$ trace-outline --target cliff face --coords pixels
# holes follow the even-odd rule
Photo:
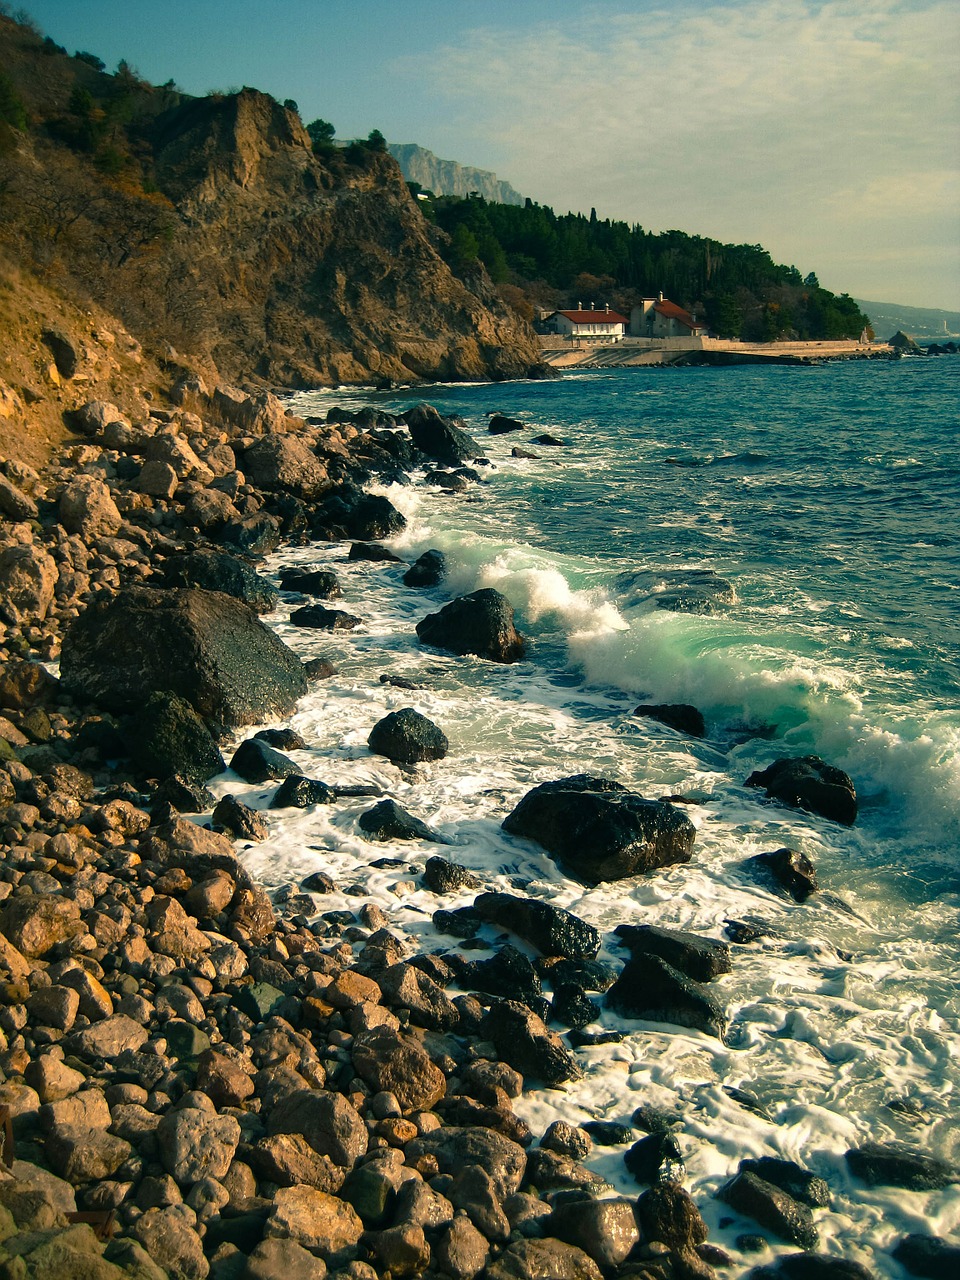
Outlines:
[[[0,58],[6,77],[0,124],[0,258],[7,262],[6,287],[14,292],[35,290],[38,277],[79,314],[97,307],[169,369],[186,366],[236,382],[296,386],[349,382],[507,378],[541,370],[537,340],[528,326],[502,303],[480,267],[458,279],[444,260],[446,237],[423,218],[391,156],[358,147],[317,157],[298,116],[256,90],[191,100],[170,87],[154,88],[130,73],[107,75],[0,14]]]
[[[522,376],[540,361],[536,340],[523,323],[502,304],[480,271],[468,281],[456,279],[440,254],[442,235],[424,221],[393,159],[370,151],[349,162],[339,152],[323,161],[315,157],[299,118],[265,95],[247,89],[223,100],[191,103],[157,120],[153,141],[157,183],[179,211],[186,229],[173,251],[178,294],[192,293],[197,314],[218,316],[210,353],[219,368],[232,378],[251,373],[282,386],[389,378],[470,379]]]
[[[396,159],[405,178],[438,195],[450,195],[465,197],[475,191],[486,200],[504,204],[522,205],[524,197],[508,183],[498,179],[495,173],[462,165],[452,161],[441,159],[431,152],[415,144],[400,144],[390,143],[387,150]]]

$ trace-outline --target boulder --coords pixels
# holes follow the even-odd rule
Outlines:
[[[509,944],[498,949],[494,955],[473,964],[460,981],[468,981],[472,988],[505,1000],[519,1001],[546,1016],[546,1003],[542,998],[542,988],[538,973],[526,955]]]
[[[525,652],[524,641],[515,628],[513,610],[505,596],[493,589],[486,588],[458,598],[446,605],[437,613],[429,615],[417,624],[416,631],[421,643],[461,655],[474,655],[502,664],[512,664],[522,660]]]
[[[769,1272],[779,1280],[875,1280],[875,1274],[858,1262],[836,1256],[805,1251],[801,1253],[788,1254],[778,1257],[774,1266],[761,1269]]]
[[[678,809],[665,801],[648,801],[611,780],[589,775],[577,775],[542,784],[528,793],[502,823],[503,829],[511,834],[528,838],[539,844],[575,878],[586,884],[626,878],[661,866],[690,861],[695,837],[694,824]]]
[[[406,1164],[413,1164],[425,1156],[432,1156],[436,1159],[441,1173],[455,1174],[468,1165],[478,1165],[490,1175],[497,1194],[501,1199],[519,1190],[526,1166],[527,1157],[523,1147],[492,1129],[470,1126],[447,1126],[423,1134],[409,1142],[405,1148]]]
[[[195,1229],[195,1216],[185,1205],[169,1204],[164,1207],[152,1207],[137,1218],[130,1232],[146,1251],[150,1259],[163,1269],[163,1273],[187,1280],[204,1280],[209,1274],[210,1267],[203,1251],[203,1245]]]
[[[331,631],[352,631],[362,624],[362,619],[343,610],[330,609],[315,604],[301,607],[292,611],[290,615],[290,623],[295,626],[316,630]]]
[[[511,931],[536,948],[543,956],[559,956],[575,959],[594,959],[599,951],[601,938],[597,930],[571,913],[543,901],[497,892],[480,893],[472,905],[485,920]]]
[[[685,1174],[685,1167],[678,1141],[672,1133],[656,1132],[635,1142],[624,1155],[624,1163],[638,1182],[654,1186],[660,1184],[680,1184]]]
[[[261,841],[268,838],[269,832],[266,822],[257,811],[248,806],[231,794],[227,794],[218,801],[211,816],[212,826],[216,829],[225,831],[237,840]]]
[[[54,600],[58,576],[57,564],[41,547],[33,545],[14,545],[0,550],[0,614],[12,614],[12,621],[33,622],[45,618]]]
[[[488,432],[491,434],[505,434],[525,429],[526,424],[519,420],[497,413],[493,413],[490,417],[488,423]]]
[[[79,697],[94,699],[112,710],[136,709],[151,692],[171,692],[185,699],[217,731],[288,714],[307,687],[302,665],[294,653],[241,602],[223,594],[194,589],[154,590],[135,587],[107,600],[97,599],[79,616],[64,636],[61,660],[61,679],[67,689]]]
[[[785,893],[797,902],[803,902],[819,888],[814,863],[802,852],[785,848],[756,855],[744,861],[743,867],[749,876],[777,892]]]
[[[188,701],[170,692],[157,692],[147,697],[125,736],[132,759],[144,776],[162,779],[176,776],[199,784],[224,770],[226,764],[206,724]]]
[[[307,568],[290,567],[280,569],[279,590],[292,592],[324,598],[334,598],[342,595],[339,580],[334,572],[320,568]]]
[[[409,813],[393,800],[385,799],[361,815],[358,821],[359,828],[371,839],[379,841],[406,840],[422,840],[435,842],[440,838],[427,825]]]
[[[455,466],[478,457],[482,451],[474,440],[451,419],[442,417],[433,406],[422,403],[402,415],[414,444],[418,450],[430,458],[451,466]]]
[[[955,1280],[956,1275],[960,1273],[960,1244],[952,1244],[944,1238],[920,1233],[912,1233],[900,1239],[891,1251],[893,1258],[912,1275],[929,1280]]]
[[[579,1247],[554,1239],[525,1239],[509,1245],[500,1256],[487,1266],[484,1280],[602,1280],[602,1272],[596,1262]]]
[[[826,1181],[792,1161],[773,1157],[762,1157],[754,1159],[745,1159],[740,1162],[739,1171],[752,1173],[783,1190],[794,1199],[811,1207],[827,1207],[830,1203],[830,1191]]]
[[[385,756],[396,763],[406,764],[443,759],[446,755],[450,744],[445,734],[425,716],[411,708],[404,708],[389,714],[375,724],[368,737],[368,747],[376,754]]]
[[[7,476],[0,474],[0,515],[13,522],[27,521],[36,519],[38,515],[38,509],[34,499],[11,481]]]
[[[375,542],[354,541],[351,546],[348,555],[348,560],[352,562],[391,563],[402,563],[401,559],[387,547]]]
[[[539,1017],[525,1005],[513,1000],[500,1000],[491,1007],[482,1022],[482,1035],[496,1046],[500,1058],[526,1077],[536,1078],[549,1087],[577,1078],[582,1074],[573,1056],[554,1032],[550,1031]]]
[[[706,989],[658,956],[649,954],[633,955],[605,997],[606,1004],[624,1017],[688,1027],[722,1038],[725,1022],[725,1015],[722,1007]]]
[[[243,453],[241,467],[248,480],[261,489],[290,493],[307,502],[315,501],[335,483],[330,478],[324,465],[302,440],[293,435],[265,435]]]
[[[402,1035],[387,1026],[380,1026],[355,1036],[351,1050],[354,1069],[376,1092],[389,1092],[395,1096],[403,1112],[431,1110],[446,1092],[446,1078],[420,1044],[411,1037]]]
[[[463,889],[478,889],[481,884],[480,879],[465,867],[437,855],[427,859],[422,877],[423,884],[433,892],[439,894],[455,893]]]
[[[415,1025],[438,1031],[446,1031],[457,1025],[460,1018],[456,1008],[438,984],[424,971],[410,963],[400,962],[391,965],[376,976],[383,993],[385,1003],[394,1008],[406,1009],[409,1013],[411,1022]]]
[[[745,782],[748,787],[764,787],[768,797],[790,806],[812,812],[846,825],[852,825],[857,818],[858,804],[854,783],[847,773],[823,762],[818,756],[810,756],[778,759],[766,769],[752,773]]]
[[[238,1274],[241,1280],[323,1280],[327,1270],[322,1260],[291,1238],[269,1237],[257,1243],[247,1259],[246,1268]]]
[[[49,894],[24,894],[10,897],[0,905],[0,932],[24,957],[41,959],[59,944],[85,932],[77,903],[71,899]]]
[[[75,342],[67,333],[58,329],[44,328],[41,333],[41,340],[48,348],[53,356],[58,375],[67,380],[72,379],[78,370],[80,358],[80,353]]]
[[[708,1233],[707,1226],[689,1193],[675,1183],[667,1182],[652,1187],[639,1198],[636,1205],[636,1217],[646,1239],[660,1241],[674,1249],[681,1250],[692,1250],[706,1241]]]
[[[895,1186],[917,1191],[942,1189],[960,1181],[960,1167],[901,1143],[878,1143],[872,1142],[846,1151],[845,1158],[851,1173],[870,1186]]]
[[[298,773],[293,773],[285,777],[283,782],[270,802],[270,808],[280,808],[291,807],[304,809],[316,804],[330,804],[336,800],[336,792],[326,784],[318,780],[310,779]]]
[[[439,585],[443,580],[446,574],[446,560],[442,551],[435,549],[430,549],[422,554],[405,573],[403,579],[404,584],[412,587],[423,588]]]
[[[656,955],[679,971],[698,982],[707,982],[722,974],[729,972],[731,967],[729,946],[722,942],[683,931],[667,929],[648,925],[620,925],[614,930],[623,945],[629,949],[632,955]]]
[[[625,1260],[640,1238],[633,1202],[625,1199],[585,1199],[558,1203],[544,1225],[545,1234],[580,1248],[604,1269],[617,1267]]]
[[[282,1186],[306,1185],[331,1194],[337,1193],[344,1184],[345,1170],[327,1156],[318,1154],[302,1135],[295,1133],[281,1133],[261,1138],[250,1150],[247,1157],[252,1168],[259,1177]]]
[[[163,564],[159,575],[160,581],[165,587],[195,587],[224,593],[242,601],[259,614],[272,612],[278,605],[278,595],[268,580],[258,574],[249,561],[226,552],[212,549],[197,550],[169,557]]]
[[[310,531],[313,538],[331,541],[374,541],[399,534],[406,526],[406,519],[384,496],[364,493],[349,486],[342,486],[313,508],[310,520]]]
[[[59,508],[60,522],[69,533],[78,535],[88,544],[99,538],[116,534],[121,527],[122,519],[109,488],[102,480],[90,475],[79,475],[68,483],[60,497]]]
[[[813,1222],[810,1208],[792,1198],[788,1193],[750,1172],[741,1172],[718,1192],[718,1196],[738,1212],[753,1219],[781,1238],[808,1250],[815,1248],[819,1240],[819,1234]]]
[[[707,732],[703,715],[697,708],[689,704],[641,704],[634,709],[633,715],[653,719],[689,736],[703,738]]]
[[[306,1089],[290,1092],[269,1111],[268,1134],[293,1133],[302,1135],[314,1150],[329,1157],[340,1167],[349,1168],[366,1152],[368,1136],[365,1123],[343,1095],[327,1091]]]
[[[339,1261],[349,1255],[363,1233],[363,1223],[352,1206],[342,1199],[308,1186],[293,1186],[280,1189],[274,1198],[272,1215],[267,1222],[266,1236],[290,1239],[316,1253],[329,1262]]]
[[[160,1120],[156,1130],[160,1160],[167,1172],[181,1185],[189,1185],[206,1177],[221,1179],[225,1176],[234,1157],[241,1133],[239,1122],[233,1116],[211,1113],[195,1107],[182,1107],[178,1110],[168,1111]]]

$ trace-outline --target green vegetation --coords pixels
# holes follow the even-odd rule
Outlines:
[[[777,265],[761,245],[731,245],[677,231],[652,233],[635,224],[572,213],[561,215],[528,199],[524,206],[495,204],[473,193],[465,198],[444,196],[420,205],[451,236],[450,261],[456,271],[468,270],[470,257],[484,263],[494,283],[536,304],[557,307],[602,300],[626,313],[640,297],[663,294],[695,313],[719,336],[761,341],[779,338],[828,339],[858,336],[870,322],[847,294],[837,296],[821,287],[814,272],[803,278],[797,268]]]

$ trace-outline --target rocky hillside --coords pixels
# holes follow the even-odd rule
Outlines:
[[[524,197],[508,183],[497,178],[495,173],[441,159],[431,152],[415,144],[390,143],[387,150],[396,159],[405,178],[438,195],[451,195],[465,197],[475,191],[485,199],[496,203],[522,205]]]
[[[184,372],[200,372],[207,380],[290,387],[385,380],[498,379],[526,375],[538,366],[539,350],[531,329],[502,303],[479,264],[457,276],[445,260],[449,239],[423,218],[391,156],[362,146],[316,154],[297,114],[253,89],[198,99],[145,83],[123,65],[111,76],[88,53],[70,57],[49,38],[0,15],[0,450],[39,454],[62,429],[62,413],[98,393],[116,400],[121,393],[101,385],[119,351],[137,352],[140,386]],[[51,345],[43,338],[52,321],[79,358],[73,374],[51,381]],[[117,340],[99,344],[101,330]]]

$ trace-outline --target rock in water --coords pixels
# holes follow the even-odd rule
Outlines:
[[[847,825],[852,825],[857,818],[858,806],[855,786],[850,776],[843,771],[827,764],[816,756],[778,759],[765,770],[753,772],[746,782],[747,786],[765,788],[767,796],[790,806],[806,810]]]
[[[478,896],[473,905],[483,918],[510,930],[538,949],[544,956],[561,956],[573,959],[594,959],[599,951],[601,939],[598,931],[571,913],[541,901],[497,892],[488,892]]]
[[[924,1152],[899,1143],[871,1143],[846,1151],[845,1158],[851,1172],[870,1186],[896,1186],[918,1191],[942,1189],[951,1184],[960,1182],[960,1168]]]
[[[720,1190],[718,1196],[737,1211],[753,1219],[782,1238],[808,1250],[816,1247],[819,1237],[809,1207],[795,1200],[783,1190],[750,1172],[741,1172]]]
[[[442,417],[434,407],[423,403],[402,415],[416,448],[431,458],[452,466],[456,466],[479,456],[482,451],[475,441],[451,420]]]
[[[499,1001],[490,1008],[482,1023],[482,1034],[495,1045],[501,1058],[524,1075],[540,1079],[549,1087],[580,1076],[581,1072],[575,1060],[557,1035],[549,1030],[538,1016],[523,1004],[513,1001]]]
[[[490,587],[456,599],[434,614],[429,615],[416,625],[417,635],[424,644],[462,655],[471,654],[507,665],[519,661],[524,657],[524,643],[514,624],[514,614],[509,602],[502,594]]]
[[[611,780],[587,775],[578,775],[542,784],[528,793],[502,823],[504,831],[536,841],[575,878],[586,884],[622,879],[666,865],[690,861],[695,837],[694,823],[668,802],[647,800]]]
[[[706,727],[703,715],[697,708],[689,704],[641,704],[635,708],[633,715],[653,719],[679,732],[701,738],[706,735]]]
[[[753,856],[744,862],[743,867],[751,877],[778,891],[782,890],[797,902],[803,902],[819,887],[814,865],[808,857],[799,851],[784,848]]]
[[[368,745],[375,754],[383,755],[395,762],[407,764],[444,758],[450,745],[444,733],[426,717],[412,708],[404,708],[389,714],[375,724],[368,738]]]
[[[217,731],[288,714],[308,687],[299,658],[246,606],[228,595],[196,589],[153,590],[135,587],[110,598],[95,600],[75,621],[63,639],[60,679],[73,695],[94,700],[112,710],[135,710],[151,692],[171,692],[183,698]]]
[[[722,1037],[726,1015],[719,1003],[702,985],[687,977],[658,956],[639,953],[631,957],[605,998],[608,1005],[626,1017],[690,1027],[718,1037]]]
[[[633,955],[656,955],[697,982],[707,982],[731,969],[729,947],[724,943],[684,931],[667,929],[646,925],[619,925],[614,931]]]

